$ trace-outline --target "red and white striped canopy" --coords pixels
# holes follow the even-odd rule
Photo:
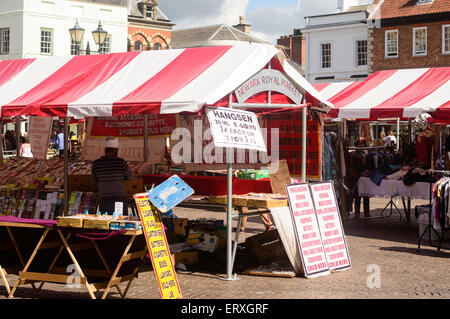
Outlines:
[[[237,45],[154,51],[118,53],[99,55],[59,57],[42,57],[30,59],[0,61],[0,108],[2,117],[24,115],[72,117],[99,116],[108,116],[130,114],[196,112],[206,105],[213,105],[233,91],[248,79],[267,66],[270,61],[277,60],[276,66],[289,77],[302,93],[306,93],[307,102],[329,109],[333,107],[302,77],[281,57],[278,49],[271,45],[265,44],[244,43]]]
[[[312,84],[323,96],[336,107],[327,114],[331,117],[349,119],[357,119],[402,118],[411,118],[425,112],[436,112],[437,115],[450,117],[450,67],[426,68],[378,71],[361,82],[344,82]]]

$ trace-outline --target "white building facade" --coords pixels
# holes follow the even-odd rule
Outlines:
[[[353,81],[364,80],[368,74],[368,48],[367,44],[368,34],[367,15],[368,5],[362,5],[357,0],[351,1],[338,1],[337,5],[338,11],[334,13],[305,17],[305,28],[299,30],[305,35],[306,41],[306,57],[305,76],[310,83],[318,83],[344,81]]]
[[[71,40],[69,29],[74,27],[77,19],[81,28],[85,29],[84,36],[80,44],[81,54],[85,54],[88,42],[91,52],[100,51],[92,36],[92,31],[96,30],[100,21],[104,30],[108,32],[107,40],[100,49],[101,53],[122,52],[127,52],[128,16],[127,0],[85,0],[9,0],[0,2],[0,60],[28,58],[33,58],[41,56],[66,56],[76,54],[76,46]]]

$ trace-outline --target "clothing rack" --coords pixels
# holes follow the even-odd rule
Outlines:
[[[429,219],[429,223],[421,235],[419,236],[418,245],[417,251],[420,251],[420,246],[421,242],[428,230],[430,230],[428,233],[430,246],[435,247],[437,247],[437,252],[439,252],[442,246],[442,242],[444,235],[450,228],[446,228],[442,229],[442,234],[439,233],[432,225],[432,191],[433,183],[432,179],[433,173],[441,174],[450,177],[450,171],[444,170],[435,170],[431,169],[427,171],[430,173],[430,197],[429,201],[430,205]],[[436,234],[439,239],[439,243],[438,246],[433,246],[431,238],[431,229]]]
[[[360,147],[353,146],[349,147],[348,146],[348,150],[376,150],[387,149],[387,146],[368,146]]]

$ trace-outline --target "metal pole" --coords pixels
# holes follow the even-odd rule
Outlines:
[[[68,199],[69,201],[68,194],[68,146],[69,127],[68,122],[68,118],[64,116],[64,153],[63,151],[64,159],[64,199],[63,204],[64,202],[64,208],[63,215],[65,215],[67,211],[68,207]]]
[[[148,116],[146,113],[144,116],[144,162],[147,162],[148,160]]]
[[[302,153],[301,170],[302,182],[306,182],[306,154],[307,128],[307,109],[306,105],[303,109],[302,114]]]
[[[226,148],[227,156],[227,213],[227,270],[227,275],[226,280],[233,280],[232,273],[233,268],[232,261],[232,215],[233,211],[232,200],[232,156],[234,152],[232,148]]]
[[[397,118],[397,138],[396,149],[398,153],[400,141],[400,118]]]
[[[232,165],[234,153],[234,148],[226,148],[227,173],[227,245],[226,249],[227,255],[227,259],[226,280],[232,280],[237,279],[232,276],[233,265],[232,262],[232,216],[233,212],[232,199]],[[230,93],[229,98],[229,107],[232,108],[231,104],[232,100],[232,96]]]
[[[3,164],[3,156],[4,144],[3,134],[4,129],[3,122],[0,118],[0,168]]]
[[[16,144],[16,156],[19,157],[20,155],[21,137],[20,117],[21,116],[16,116],[15,120]]]

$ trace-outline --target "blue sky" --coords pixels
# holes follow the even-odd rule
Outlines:
[[[224,23],[230,25],[234,25],[239,23],[239,16],[244,16],[244,22],[251,25],[251,34],[270,43],[276,43],[276,39],[283,35],[287,35],[292,34],[294,28],[300,28],[304,26],[304,16],[334,12],[336,9],[338,0],[158,0],[159,6],[171,21],[176,24],[174,29],[193,27]]]

